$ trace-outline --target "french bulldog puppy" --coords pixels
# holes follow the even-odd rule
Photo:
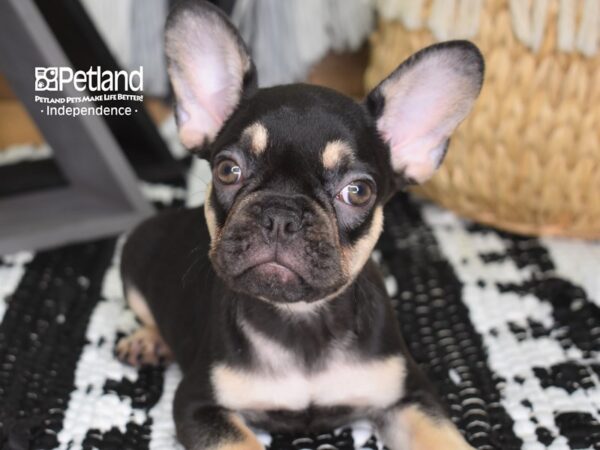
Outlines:
[[[462,450],[471,448],[450,420],[408,352],[381,277],[370,256],[383,228],[383,205],[399,188],[427,180],[441,163],[453,131],[470,111],[482,85],[484,63],[478,48],[466,41],[446,42],[426,48],[406,60],[360,103],[327,88],[298,84],[258,89],[254,64],[239,34],[218,9],[202,1],[180,2],[170,14],[165,31],[168,68],[176,99],[176,115],[181,143],[212,165],[204,208],[164,212],[140,225],[129,237],[122,254],[122,276],[127,300],[143,326],[118,344],[117,351],[123,360],[133,364],[152,364],[173,358],[184,372],[174,400],[174,415],[178,439],[187,449],[214,450],[263,449],[249,426],[275,432],[323,430],[337,427],[359,418],[371,419],[390,450]]]

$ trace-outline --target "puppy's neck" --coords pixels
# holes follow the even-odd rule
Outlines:
[[[238,298],[235,310],[235,322],[240,329],[247,325],[269,339],[277,342],[283,347],[292,349],[300,356],[305,355],[307,360],[314,362],[322,352],[334,345],[347,341],[349,335],[356,335],[362,315],[358,308],[359,304],[356,300],[356,288],[352,285],[335,298],[317,301],[313,304],[305,302],[278,304],[248,297],[244,298]]]

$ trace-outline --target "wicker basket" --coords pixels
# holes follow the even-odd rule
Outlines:
[[[438,40],[454,38],[470,38],[479,46],[486,58],[486,78],[483,90],[474,110],[454,135],[449,153],[439,172],[417,191],[471,219],[523,234],[557,235],[590,238],[600,238],[600,58],[597,51],[600,26],[600,1],[572,1],[569,12],[561,10],[569,3],[556,0],[467,0],[413,1],[408,12],[406,0],[379,0],[386,6],[379,11],[385,16],[371,39],[372,49],[370,62],[366,75],[366,86],[370,90],[400,62],[413,52]],[[440,18],[449,13],[448,5],[455,7],[456,21],[440,26]],[[589,29],[589,14],[595,14],[596,29]],[[531,24],[518,23],[528,14],[535,16]],[[534,8],[530,11],[516,11],[524,5]]]

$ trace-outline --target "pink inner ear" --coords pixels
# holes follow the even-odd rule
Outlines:
[[[180,140],[188,148],[193,148],[213,139],[223,124],[240,100],[244,74],[250,63],[247,55],[241,53],[240,48],[229,30],[221,25],[212,23],[210,14],[200,17],[187,13],[173,29],[167,32],[167,53],[171,62],[169,70],[178,104],[178,119]]]
[[[385,99],[384,111],[378,122],[378,127],[382,136],[390,145],[392,163],[394,170],[417,182],[422,182],[431,177],[443,158],[445,143],[459,123],[465,118],[478,94],[479,88],[479,79],[475,79],[459,65],[463,61],[452,51],[439,50],[422,56],[420,60],[384,81],[380,88]]]

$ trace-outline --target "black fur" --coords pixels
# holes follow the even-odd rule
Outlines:
[[[307,320],[290,320],[288,314],[268,303],[232,290],[216,275],[208,258],[209,238],[201,208],[162,213],[139,227],[129,238],[123,250],[122,273],[125,285],[135,285],[147,299],[162,335],[173,351],[185,375],[177,394],[174,415],[183,417],[189,402],[193,401],[212,410],[216,406],[209,377],[209,367],[217,361],[222,361],[242,370],[255,364],[247,342],[237,323],[237,319],[242,317],[257,329],[297,355],[309,370],[317,370],[327,356],[323,353],[332,343],[351,333],[356,339],[355,356],[370,360],[400,353],[407,359],[409,370],[407,380],[410,385],[410,399],[426,399],[428,409],[443,414],[433,399],[432,391],[408,352],[402,339],[378,269],[370,260],[355,282],[334,300],[329,302],[317,315]],[[315,408],[297,413],[278,411],[253,416],[259,426],[276,431],[287,431],[313,429],[322,430],[341,425],[365,412],[342,407],[336,410]]]
[[[243,327],[247,325],[292,354],[306,373],[317,373],[326,365],[331,349],[346,341],[349,358],[362,364],[401,355],[408,373],[398,381],[404,394],[392,399],[387,410],[343,404],[325,407],[311,404],[304,410],[249,410],[241,412],[248,422],[270,431],[319,430],[338,426],[357,417],[368,417],[379,423],[388,423],[387,413],[416,403],[430,418],[444,417],[444,411],[412,359],[401,336],[379,271],[369,259],[358,273],[349,272],[357,243],[371,235],[376,240],[378,231],[373,228],[377,209],[407,180],[391,169],[390,150],[379,134],[376,123],[385,109],[385,98],[377,88],[362,105],[330,89],[300,84],[257,90],[254,66],[243,74],[242,97],[213,140],[197,151],[212,164],[213,179],[208,212],[214,216],[212,243],[202,209],[166,212],[144,223],[131,234],[122,253],[122,274],[126,291],[132,287],[143,294],[160,332],[185,374],[176,394],[174,413],[179,439],[188,449],[216,448],[247,439],[218,400],[211,370],[220,363],[241,373],[261,370],[261,364]],[[223,22],[242,51],[245,47],[229,23],[214,8],[201,3],[187,1],[170,17],[168,27],[177,25],[177,15],[188,11]],[[374,194],[363,206],[349,206],[340,201],[339,191],[357,179],[370,185]],[[214,172],[222,160],[233,160],[243,173],[239,183],[230,186],[219,181]],[[324,168],[323,153],[328,143],[342,141],[351,154],[344,154],[334,168]],[[258,122],[267,132],[266,148],[254,151],[245,130]],[[483,68],[481,56],[472,44],[460,42],[438,45],[464,48],[465,55]],[[309,304],[319,302],[317,313],[299,313],[293,309],[298,303]],[[285,268],[261,270],[269,260],[278,262]],[[437,51],[435,46],[409,59],[405,64],[414,64],[423,53]],[[390,76],[397,77],[404,70],[403,65]]]

